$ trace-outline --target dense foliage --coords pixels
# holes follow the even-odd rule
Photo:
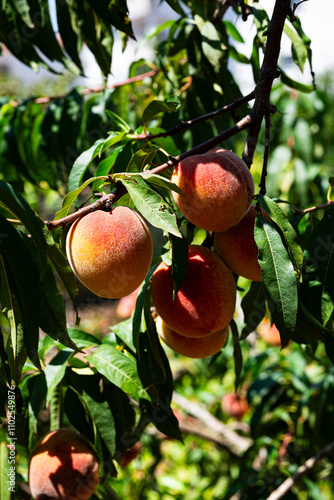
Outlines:
[[[334,96],[324,82],[313,83],[311,41],[303,31],[297,9],[284,12],[284,35],[291,40],[291,58],[301,71],[310,71],[310,85],[293,80],[279,61],[279,71],[267,84],[271,99],[259,120],[256,110],[268,46],[277,44],[274,13],[272,23],[260,2],[243,1],[215,2],[168,0],[172,17],[145,38],[155,47],[154,61],[133,61],[126,83],[94,92],[77,86],[62,95],[0,96],[0,365],[1,433],[0,466],[2,477],[10,473],[8,442],[8,402],[15,393],[16,498],[27,498],[27,464],[31,451],[44,432],[69,425],[83,433],[94,444],[101,462],[101,483],[92,498],[195,499],[264,499],[311,457],[332,442],[334,335],[333,207],[331,203],[333,147],[331,140]],[[250,165],[256,187],[256,202],[268,212],[275,224],[269,227],[259,214],[255,230],[263,281],[253,282],[236,276],[239,300],[226,346],[214,357],[195,361],[175,354],[160,341],[153,321],[150,279],[161,258],[172,266],[176,289],[182,283],[189,243],[212,245],[212,235],[188,223],[176,207],[171,194],[170,172],[176,158],[207,151],[218,144],[239,154]],[[119,323],[111,319],[106,329],[80,319],[87,309],[94,319],[98,307],[114,309],[117,301],[96,298],[79,285],[68,264],[63,247],[68,225],[92,203],[100,204],[108,202],[137,209],[150,224],[155,246],[151,269],[140,290],[132,317]],[[54,60],[76,74],[83,71],[79,55],[84,43],[93,53],[104,75],[109,74],[114,36],[134,37],[125,0],[108,2],[56,2],[59,37],[54,35],[48,2],[4,1],[0,8],[0,41],[18,58],[35,69],[40,65],[54,69]],[[307,476],[294,485],[285,498],[331,498],[334,478],[330,449],[320,464],[314,463]],[[223,394],[236,390],[247,399],[249,408],[240,422],[227,415],[220,406]],[[253,77],[255,93],[243,97],[232,61],[243,63]],[[267,317],[278,327],[282,349],[270,346],[258,335]],[[255,26],[253,40],[244,40],[229,13]],[[127,468],[121,464],[131,449],[139,453]],[[11,499],[7,484],[0,481],[0,498]],[[252,43],[251,57],[246,57],[240,47]],[[247,115],[252,121],[235,129]],[[260,123],[258,136],[253,132],[256,121]],[[250,151],[251,138],[255,140],[256,151]]]

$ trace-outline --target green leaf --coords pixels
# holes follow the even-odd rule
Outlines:
[[[109,406],[108,402],[102,400],[98,396],[99,393],[95,393],[94,395],[89,395],[84,390],[82,395],[86,402],[91,414],[97,429],[111,456],[113,456],[115,452],[116,446],[116,434],[115,423],[114,418]]]
[[[71,386],[69,386],[65,393],[64,402],[64,407],[66,415],[70,422],[77,430],[83,434],[94,444],[94,431],[90,416],[89,408],[84,400],[78,390]]]
[[[182,284],[187,272],[188,268],[188,243],[186,238],[179,238],[169,233],[170,248],[171,264],[172,268],[173,290],[174,299],[175,298]]]
[[[112,326],[111,329],[124,344],[127,348],[128,347],[134,354],[136,350],[135,347],[133,343],[132,326],[132,319],[130,318],[129,320],[122,322]],[[104,341],[107,340],[105,336]]]
[[[279,67],[280,74],[281,80],[283,83],[290,87],[305,93],[310,93],[314,91],[314,86],[312,85],[307,85],[296,81],[291,78]]]
[[[151,313],[151,298],[150,294],[146,294],[145,297],[144,312],[146,327],[146,331],[140,332],[137,338],[137,366],[138,374],[144,387],[151,395],[153,402],[155,396],[154,392],[156,391],[155,385],[164,383],[166,379],[166,375],[161,355],[161,348],[156,329],[154,320]]]
[[[50,401],[53,394],[54,390],[64,377],[68,361],[73,355],[75,351],[68,349],[64,349],[58,353],[44,369],[44,373],[46,377],[47,386],[47,390],[46,405],[48,405]]]
[[[72,26],[71,19],[71,14],[69,5],[67,3],[56,1],[57,22],[60,36],[65,49],[67,53],[78,67],[83,74],[83,70],[79,56],[80,48],[80,44],[77,35]]]
[[[62,209],[58,211],[55,215],[54,220],[58,220],[66,216],[68,213],[72,205],[83,190],[86,187],[90,184],[97,180],[101,180],[101,177],[93,177],[85,181],[81,186],[74,190],[69,192],[65,197],[63,200],[62,205]]]
[[[7,353],[5,349],[4,337],[3,333],[0,328],[0,386],[10,384],[12,379],[11,375],[11,371],[9,366],[8,363],[8,357]],[[2,416],[1,414],[2,410],[0,407],[0,417]],[[1,287],[1,282],[0,285]]]
[[[308,55],[308,59],[310,67],[311,73],[313,70],[312,57],[311,40],[304,32],[301,25],[301,22],[298,16],[294,16],[294,20],[293,23],[292,23],[296,31],[302,40],[304,44],[307,49]]]
[[[47,249],[47,254],[49,259],[58,275],[59,278],[70,298],[73,306],[76,312],[76,322],[78,322],[78,316],[75,298],[78,292],[77,284],[76,279],[72,270],[68,264],[65,256],[53,239],[52,233],[48,231],[46,235]]]
[[[107,150],[109,148],[122,141],[126,138],[127,134],[127,132],[123,131],[121,132],[111,132],[108,137],[104,141],[99,152],[99,156],[101,156],[103,152]],[[125,170],[125,167],[124,169],[121,170]]]
[[[161,196],[152,189],[143,181],[140,184],[131,180],[121,179],[121,181],[124,185],[129,193],[134,204],[137,209],[150,224],[163,230],[181,238],[181,234],[177,225],[175,215],[171,213],[169,207],[164,202]]]
[[[294,61],[301,71],[303,72],[306,61],[308,57],[308,51],[306,46],[302,38],[285,23],[284,30],[285,34],[289,37],[292,43],[292,57]]]
[[[23,234],[21,238],[19,233],[5,218],[0,215],[0,234],[5,235],[0,242],[0,265],[2,266],[6,289],[8,293],[8,297],[15,297],[16,305],[12,302],[9,306],[13,313],[13,319],[19,316],[24,338],[25,347],[28,355],[37,368],[40,368],[40,363],[38,355],[38,349],[40,310],[41,291],[39,280],[39,274],[36,265],[23,241]],[[12,343],[14,347],[17,340],[12,339]]]
[[[283,237],[286,244],[288,248],[289,253],[295,265],[295,268],[300,271],[302,267],[303,259],[303,253],[298,241],[298,237],[296,232],[290,223],[288,219],[284,213],[276,203],[267,196],[258,195],[257,198],[262,208],[267,212],[270,217],[279,227],[282,232]]]
[[[243,364],[243,359],[238,330],[237,326],[233,318],[229,326],[232,334],[233,344],[233,354],[235,370],[235,379],[234,386],[236,392],[240,384]]]
[[[72,349],[77,350],[77,348],[70,338],[67,331],[67,325],[65,303],[63,298],[58,289],[54,274],[49,266],[48,270],[44,278],[41,283],[41,309],[40,328],[55,340]]]
[[[156,174],[150,173],[150,171],[145,171],[147,172],[142,172],[138,175],[137,173],[132,175],[131,178],[141,178],[145,180],[148,184],[152,184],[154,186],[162,187],[174,191],[183,196],[181,190],[177,185],[166,178]]]
[[[118,30],[134,39],[135,41],[135,36],[133,32],[131,21],[128,16],[128,9],[126,0],[111,0],[107,3],[102,0],[89,0],[89,3],[96,13],[105,23],[109,23],[113,26]]]
[[[131,159],[126,169],[126,173],[137,172],[141,172],[146,166],[151,165],[158,151],[157,149],[148,148],[144,148],[137,151]]]
[[[233,37],[237,42],[244,43],[244,39],[243,38],[239,32],[236,27],[232,22],[225,20],[223,20],[223,22],[227,31],[229,35]]]
[[[98,371],[114,384],[132,397],[132,398],[139,403],[143,398],[149,400],[149,396],[142,386],[138,375],[135,361],[117,350],[112,345],[103,344],[91,355],[86,358],[86,359],[95,366]]]
[[[76,346],[80,349],[85,349],[90,347],[97,346],[101,345],[101,341],[97,337],[77,328],[69,327],[68,329],[68,333],[71,339],[75,342]]]
[[[297,309],[298,305],[297,284],[294,268],[287,251],[284,246],[281,238],[274,226],[270,223],[263,216],[258,214],[256,220],[254,234],[256,243],[259,249],[258,259],[261,269],[262,277],[269,309],[270,309],[274,322],[280,333],[282,348],[286,346],[290,339],[296,325]]]
[[[165,0],[172,9],[177,13],[181,15],[184,15],[184,13],[178,1],[179,0]]]
[[[121,117],[112,111],[110,110],[106,110],[106,114],[111,118],[118,127],[121,130],[127,133],[131,131],[131,128],[127,122]]]
[[[265,315],[266,311],[266,302],[264,286],[262,281],[258,282],[252,281],[249,290],[243,297],[241,302],[241,306],[244,314],[244,323],[245,325],[242,330],[241,336],[241,340],[245,339],[250,333],[254,331],[263,319]]]
[[[171,96],[164,100],[165,101],[159,100],[153,100],[144,108],[142,116],[142,123],[146,123],[150,120],[156,115],[162,112],[173,112],[178,111],[181,105],[180,100],[177,96]]]
[[[206,21],[201,27],[199,27],[201,34],[202,38],[202,46],[203,52],[206,57],[213,67],[214,66],[219,65],[221,59],[223,55],[226,48],[223,43],[222,43],[218,32],[214,25],[210,21]],[[198,22],[197,24],[199,26],[201,25]]]
[[[301,299],[308,312],[309,312],[319,321],[325,326],[334,312],[334,207],[330,206],[326,211],[323,218],[311,234],[305,249],[305,253],[303,273],[303,280],[301,290]]]
[[[10,500],[11,496],[11,491],[16,491],[15,490],[16,486],[14,482],[13,490],[11,490],[10,481],[13,476],[9,473],[15,469],[15,463],[10,462],[9,455],[9,451],[7,447],[8,442],[2,441],[0,444],[0,498],[3,500]],[[15,441],[9,442],[13,447],[15,451]],[[14,475],[15,478],[15,472]]]
[[[135,351],[135,346],[137,346],[137,338],[139,334],[141,326],[142,320],[142,313],[144,305],[146,295],[150,286],[151,278],[155,269],[158,266],[159,262],[152,266],[147,275],[142,285],[137,297],[136,305],[134,313],[132,319],[132,338],[134,349]]]
[[[89,165],[93,160],[97,156],[98,156],[105,141],[105,139],[98,139],[90,148],[82,153],[75,161],[71,170],[68,181],[68,189],[70,192],[76,190],[80,185],[84,175]]]
[[[163,31],[167,29],[170,30],[176,21],[172,20],[168,20],[163,23],[157,27],[153,27],[152,29],[148,30],[147,34],[144,34],[143,39],[140,43],[142,45],[148,42],[154,38],[158,35]]]
[[[128,396],[128,395],[110,383],[106,386],[105,395],[106,393],[106,398],[110,407],[114,418],[116,431],[116,446],[117,452],[122,453],[131,446],[138,440],[138,436],[136,432],[134,432],[136,423],[136,413]]]
[[[38,250],[39,254],[41,269],[41,277],[46,270],[46,244],[43,232],[41,228],[40,219],[27,202],[10,184],[0,180],[0,207],[7,209],[13,213],[14,218],[18,218],[27,228]]]

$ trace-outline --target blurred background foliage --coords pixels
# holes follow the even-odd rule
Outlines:
[[[193,414],[176,399],[172,405],[184,434],[184,444],[150,427],[141,436],[139,441],[116,467],[118,476],[110,478],[93,494],[95,499],[192,500],[263,500],[309,458],[334,439],[332,425],[334,410],[334,370],[321,344],[315,352],[309,347],[292,343],[282,351],[263,339],[259,328],[241,342],[243,363],[240,379],[239,395],[247,400],[248,410],[237,419],[222,408],[222,398],[235,390],[235,353],[231,333],[226,346],[215,360],[189,360],[166,349],[174,378],[174,390],[238,432],[252,440],[252,446],[241,456],[237,456],[227,447],[217,443],[217,434],[197,413]],[[41,84],[31,88],[5,74],[0,75],[0,179],[8,181],[25,196],[41,217],[52,218],[68,189],[68,177],[75,160],[97,140],[119,131],[115,113],[135,131],[142,132],[142,113],[152,100],[176,96],[182,104],[177,112],[158,114],[150,124],[151,132],[164,131],[181,122],[218,109],[242,95],[228,65],[230,58],[252,65],[256,79],[262,40],[258,36],[254,41],[254,50],[250,61],[232,47],[231,38],[242,39],[229,23],[221,23],[211,38],[220,44],[205,45],[201,36],[202,21],[209,13],[201,11],[203,2],[189,2],[197,15],[195,22],[173,21],[157,29],[157,36],[167,29],[168,35],[157,43],[154,64],[144,60],[132,63],[129,78],[157,69],[156,74],[145,79],[98,92],[87,93],[75,84],[74,76],[67,74],[50,85]],[[301,208],[325,203],[333,170],[334,96],[333,75],[329,74],[317,79],[317,89],[307,94],[278,82],[272,91],[272,104],[278,108],[272,119],[270,154],[267,182],[268,196],[289,202],[281,207],[289,213],[288,204]],[[249,109],[246,104],[233,115],[223,114],[175,136],[160,139],[160,145],[171,154],[178,154],[212,137],[235,123]],[[286,495],[286,499],[317,500],[333,498],[334,473],[332,460],[326,458],[318,465]],[[118,319],[115,305],[84,296],[81,327],[101,341],[109,335]],[[47,391],[40,380],[29,381],[29,371],[34,368],[28,364],[26,370],[28,375],[21,385],[23,400],[32,428],[41,434],[49,425],[53,409],[42,405]],[[92,177],[103,160],[111,158],[110,164],[122,170],[142,144],[135,140],[109,148],[89,165],[84,178]],[[18,446],[17,467],[19,487],[17,498],[29,498],[26,490],[28,454],[25,446]],[[257,147],[252,172],[257,187],[260,181],[264,148],[264,132]],[[299,226],[301,235],[317,222],[319,213],[293,219]],[[242,133],[228,140],[224,145],[241,156],[246,135]],[[248,287],[248,281],[240,280],[239,303]],[[83,369],[80,359],[73,357],[69,363],[72,368]],[[52,345],[43,338],[40,345],[44,355]],[[259,31],[265,25],[266,19],[259,14],[257,20]],[[0,427],[1,442],[6,440],[6,428]],[[66,373],[62,362],[58,381]],[[65,392],[65,388],[54,383],[56,389]],[[171,6],[178,7],[178,2],[168,1]],[[241,323],[241,310],[235,320]],[[22,433],[27,422],[22,420]]]

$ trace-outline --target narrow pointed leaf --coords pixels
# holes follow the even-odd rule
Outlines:
[[[98,350],[88,357],[86,359],[95,366],[98,371],[114,384],[128,394],[139,403],[141,399],[149,400],[149,396],[142,386],[138,375],[135,361],[120,352],[111,345],[104,344],[97,349]]]
[[[177,225],[175,215],[170,212],[168,207],[164,202],[161,196],[152,189],[143,181],[143,183],[134,182],[130,180],[120,179],[128,191],[137,209],[149,223],[156,227],[175,235],[175,236],[182,237]]]
[[[8,207],[13,213],[14,217],[18,218],[26,227],[31,235],[39,252],[39,254],[41,265],[41,276],[46,270],[46,244],[43,232],[40,223],[40,219],[32,209],[25,199],[9,184],[0,180],[0,207]]]
[[[159,100],[154,100],[149,103],[143,112],[142,119],[143,123],[147,123],[150,120],[157,114],[164,112],[174,112],[178,110],[181,106],[179,98],[175,96],[172,96],[163,101]]]
[[[244,325],[241,335],[241,339],[245,339],[249,334],[255,330],[260,323],[264,317],[266,312],[266,300],[264,287],[263,282],[257,282],[253,281],[250,286],[249,290],[243,297],[241,302],[241,306],[244,314]]]
[[[10,474],[9,451],[7,447],[7,442],[3,440],[0,444],[0,498],[3,500],[10,500],[11,496],[11,489],[9,485]],[[13,487],[13,491],[15,491],[15,484]],[[11,466],[15,468],[15,464]],[[15,443],[15,441],[9,443]]]
[[[46,405],[48,405],[51,399],[54,390],[56,386],[60,383],[64,376],[68,360],[69,360],[72,355],[73,357],[74,351],[69,349],[64,349],[55,356],[45,368],[44,371],[46,378],[47,386],[47,390]]]
[[[233,352],[235,371],[235,378],[234,387],[236,392],[240,384],[243,364],[243,360],[242,351],[240,345],[239,335],[237,325],[233,319],[229,325],[231,330],[233,342]]]
[[[68,213],[73,204],[79,195],[83,190],[86,187],[90,184],[97,180],[101,180],[101,177],[93,177],[84,182],[82,185],[72,191],[69,192],[65,197],[62,203],[62,209],[55,213],[54,221],[62,218],[65,217]]]
[[[73,165],[68,181],[68,188],[70,192],[77,189],[79,187],[82,180],[83,176],[87,169],[89,165],[93,160],[99,154],[102,144],[106,141],[103,139],[99,139],[87,150],[82,153],[76,160]]]
[[[298,302],[297,285],[294,268],[287,251],[284,246],[280,235],[276,230],[274,226],[267,221],[262,215],[257,215],[256,220],[254,233],[256,243],[259,249],[258,259],[261,269],[262,277],[269,309],[270,309],[273,319],[280,333],[282,348],[287,345],[295,328],[296,322]]]
[[[0,233],[8,235],[8,237],[1,239],[0,254],[1,261],[6,277],[6,285],[8,290],[8,294],[15,296],[20,311],[25,344],[28,355],[36,367],[40,368],[40,363],[38,355],[38,350],[40,307],[41,293],[39,279],[39,274],[36,265],[17,230],[3,217],[0,214]]]
[[[283,235],[290,254],[297,270],[301,270],[303,261],[303,253],[298,241],[298,237],[296,232],[290,223],[288,219],[284,213],[276,203],[267,196],[258,195],[257,199],[262,207],[268,214],[273,221],[278,225],[281,230]]]
[[[303,273],[303,281],[301,291],[301,295],[302,301],[307,310],[319,321],[325,326],[334,312],[334,207],[331,206],[326,212],[323,218],[312,233],[306,246]]]
[[[70,298],[77,315],[77,323],[78,321],[78,316],[75,298],[78,292],[77,284],[76,279],[67,261],[65,256],[58,246],[55,242],[51,233],[46,234],[47,248],[47,254],[49,259],[58,275],[59,278]]]

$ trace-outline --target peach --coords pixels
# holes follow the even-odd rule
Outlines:
[[[228,333],[228,327],[225,327],[223,330],[212,333],[208,336],[197,338],[186,337],[177,333],[167,326],[159,315],[156,321],[157,330],[160,337],[169,347],[177,353],[190,358],[197,358],[197,359],[209,357],[219,352],[226,342]]]
[[[219,149],[219,152],[209,152],[199,155],[194,155],[183,160],[173,169],[171,180],[181,189],[183,196],[173,191],[174,201],[184,216],[191,222],[197,226],[208,231],[224,231],[238,223],[246,214],[250,207],[254,194],[254,182],[249,169],[242,159],[230,151]]]
[[[90,290],[97,295],[106,298],[120,298],[128,295],[136,289],[145,278],[150,267],[153,253],[152,237],[146,224],[138,213],[127,207],[119,206],[107,212],[101,210],[95,211],[75,221],[70,228],[66,240],[66,251],[71,268],[79,280]]]
[[[130,294],[121,298],[118,303],[115,312],[118,320],[125,320],[131,317],[133,310],[134,312],[139,291],[140,291],[140,287],[137,288],[137,289]]]
[[[130,463],[140,454],[141,450],[141,444],[140,442],[136,442],[133,446],[127,449],[122,459],[119,464],[121,467],[125,467]]]
[[[233,275],[219,256],[209,248],[197,245],[190,245],[189,248],[187,273],[177,294],[173,301],[173,283],[171,269],[162,261],[153,273],[151,286],[153,301],[158,314],[169,327],[176,332],[187,337],[203,337],[226,327],[230,322],[234,314],[236,298],[236,285]]]
[[[261,270],[258,260],[258,249],[254,237],[254,229],[256,213],[255,205],[252,205],[250,209],[243,219],[236,225],[223,232],[217,232],[214,236],[214,245],[215,249],[232,271],[238,275],[254,281],[262,281]],[[262,209],[262,214],[270,221],[269,215]]]
[[[49,433],[40,440],[33,452],[30,460],[29,469],[29,484],[32,497],[36,500],[85,500],[90,497],[98,485],[99,481],[99,464],[97,456],[94,450],[87,439],[82,435],[70,429],[60,429]]]
[[[248,409],[248,403],[246,398],[234,392],[226,393],[223,398],[221,404],[223,412],[228,415],[239,420],[241,419]]]
[[[261,323],[258,328],[260,335],[266,343],[270,345],[270,346],[274,346],[276,347],[281,346],[281,341],[280,334],[275,324],[270,325],[270,320],[269,318],[265,318]]]

